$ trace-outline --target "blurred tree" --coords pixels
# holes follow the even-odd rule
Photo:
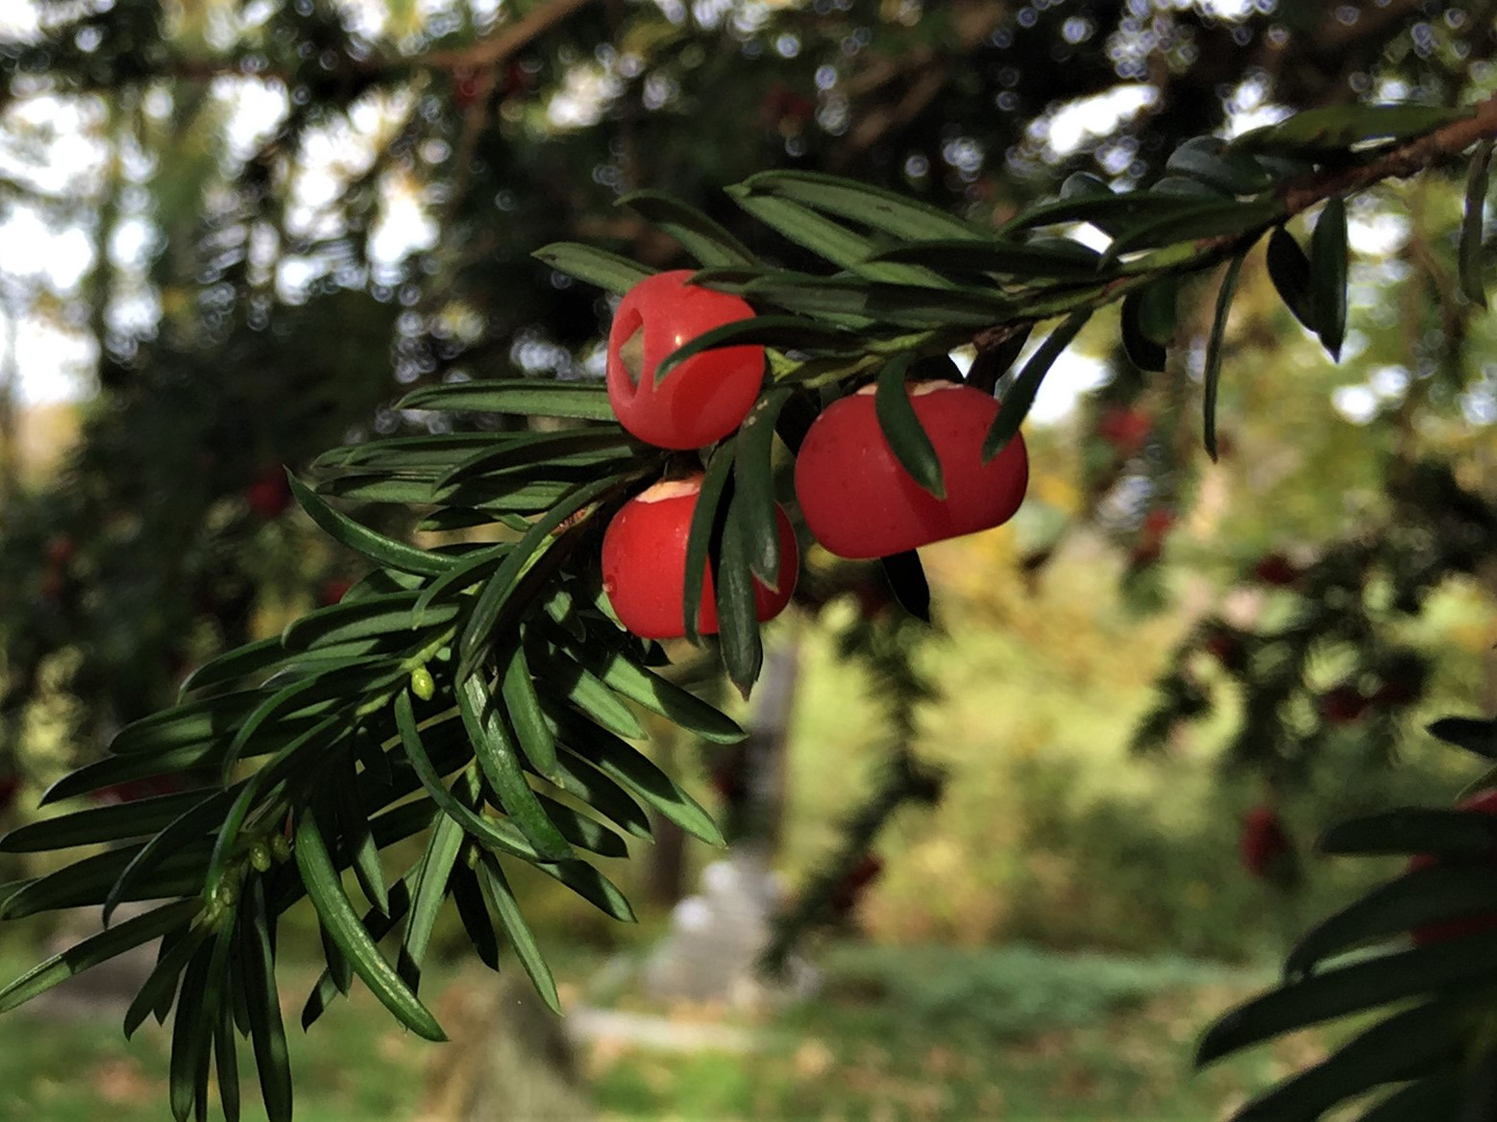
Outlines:
[[[661,189],[704,209],[755,245],[762,239],[715,188],[765,168],[827,169],[912,192],[973,217],[999,220],[1077,170],[1123,187],[1152,178],[1179,140],[1261,114],[1370,96],[1447,103],[1484,80],[1494,43],[1480,5],[1456,12],[1425,4],[1255,6],[1239,11],[1203,5],[823,2],[789,5],[553,2],[524,5],[203,2],[92,7],[23,3],[5,17],[4,206],[13,233],[39,247],[11,263],[9,331],[38,329],[29,308],[67,307],[60,326],[97,357],[76,362],[98,389],[81,445],[61,483],[10,506],[0,565],[10,575],[0,613],[11,662],[3,709],[14,731],[50,657],[63,672],[48,678],[72,704],[78,746],[165,701],[182,666],[246,636],[259,582],[277,568],[272,534],[263,563],[242,548],[255,521],[230,516],[274,464],[300,465],[346,430],[423,431],[447,420],[379,408],[398,385],[515,370],[573,378],[595,372],[605,303],[529,256],[543,242],[578,236],[666,265],[677,250],[652,227],[612,204],[627,189]],[[1154,427],[1146,447],[1138,373],[1120,358],[1097,423],[1099,439],[1146,461],[1164,489],[1110,488],[1161,509],[1099,507],[1105,525],[1147,523],[1133,553],[1147,567],[1188,497],[1181,457],[1189,426]],[[121,596],[78,598],[69,579],[102,577],[91,559],[133,556]],[[92,248],[70,276],[31,262],[82,240]],[[280,586],[282,597],[314,602],[321,571]],[[67,541],[77,560],[58,565],[40,542]]]
[[[717,188],[763,170],[830,171],[915,196],[990,230],[1060,186],[1070,199],[1167,179],[1188,193],[1223,187],[1236,204],[1296,172],[1255,163],[1249,188],[1217,144],[1183,142],[1303,109],[1369,99],[1444,106],[1469,103],[1492,87],[1492,5],[1448,6],[1402,0],[1370,5],[1030,4],[881,2],[465,4],[199,3],[100,5],[30,2],[5,15],[0,179],[12,231],[51,226],[49,246],[86,240],[85,264],[70,274],[16,273],[27,304],[79,307],[62,322],[92,347],[96,397],[62,481],[12,498],[0,534],[9,755],[28,706],[50,689],[69,697],[80,754],[95,755],[111,730],[164,704],[184,667],[271,630],[282,603],[305,608],[353,559],[327,554],[309,577],[288,563],[310,548],[274,469],[373,433],[442,436],[455,424],[450,411],[390,407],[397,388],[502,376],[596,382],[607,300],[531,253],[543,243],[578,239],[655,267],[677,263],[679,214],[661,195],[636,195],[633,214],[613,207],[623,193],[645,189],[694,205],[777,267],[813,270],[827,257],[813,236],[781,243]],[[1153,338],[1131,299],[1090,432],[1083,515],[1129,540],[1133,577],[1145,586],[1202,489],[1198,465],[1187,456],[1200,380],[1212,395],[1223,349],[1253,353],[1269,314],[1236,316],[1188,286],[1178,325]],[[1459,285],[1474,269],[1433,240],[1452,210],[1412,220],[1404,243],[1415,277],[1372,278],[1370,290],[1406,285],[1408,319],[1386,327],[1412,350],[1411,385],[1428,364],[1444,391],[1410,394],[1392,490],[1440,519],[1476,504],[1458,531],[1483,520],[1486,500],[1438,464],[1418,473],[1414,434],[1467,411],[1484,383],[1462,356],[1470,334]],[[351,471],[331,492],[366,503],[356,516],[395,535],[409,530],[422,467],[395,465],[390,480],[366,483]],[[1325,178],[1285,204],[1296,229],[1308,205],[1370,186],[1356,178],[1360,136],[1329,135],[1309,145]],[[1039,312],[978,334],[973,383],[993,387]],[[1330,352],[1362,353],[1378,341],[1374,326],[1317,307],[1310,318]],[[1356,440],[1312,423],[1289,444],[1311,469]],[[1236,211],[1193,236],[1218,257],[1247,229]],[[1316,262],[1337,257],[1314,246],[1346,231],[1333,200],[1308,238]],[[1295,309],[1299,264],[1280,236],[1276,286]],[[1262,372],[1267,394],[1299,387],[1283,364]],[[361,593],[402,596],[400,580],[380,571]],[[1199,702],[1182,675],[1175,720]],[[500,432],[517,422],[489,416],[463,423]],[[1422,170],[1417,152],[1381,174]],[[1306,533],[1327,537],[1327,523],[1306,513]],[[854,815],[856,840],[866,846],[870,820]],[[429,577],[449,563],[407,561]],[[1375,197],[1364,217],[1375,223],[1388,208]],[[1228,266],[1228,302],[1241,258]]]

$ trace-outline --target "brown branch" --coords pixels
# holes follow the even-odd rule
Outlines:
[[[1328,53],[1345,51],[1354,44],[1388,36],[1397,25],[1417,14],[1423,8],[1419,0],[1385,0],[1383,4],[1359,5],[1356,20],[1347,23],[1333,13],[1326,16],[1315,31],[1313,42]]]
[[[1165,273],[1201,270],[1254,244],[1270,226],[1277,225],[1330,198],[1363,191],[1384,180],[1407,177],[1457,160],[1472,146],[1484,140],[1497,139],[1497,94],[1475,105],[1472,114],[1353,166],[1324,169],[1284,184],[1276,193],[1283,208],[1269,223],[1241,233],[1202,238],[1194,243],[1197,254],[1182,264],[1177,262],[1153,271],[1128,274],[1100,284],[1094,291],[1070,304],[1052,300],[1042,313],[1013,319],[979,331],[971,340],[980,352],[991,350],[1040,321],[1088,307],[1100,308],[1145,285]]]
[[[845,162],[852,153],[866,151],[889,133],[908,124],[926,108],[946,84],[952,74],[950,65],[932,63],[913,76],[913,80],[903,95],[894,106],[877,110],[864,117],[852,131],[838,153],[839,162]]]
[[[1403,178],[1459,158],[1466,150],[1483,140],[1497,138],[1497,94],[1475,105],[1472,115],[1435,130],[1365,163],[1317,174],[1287,185],[1280,194],[1289,217],[1333,196],[1361,191],[1384,179]]]
[[[445,222],[450,222],[459,211],[461,203],[466,194],[472,170],[473,158],[480,137],[488,124],[491,96],[497,84],[496,68],[490,67],[481,71],[471,80],[474,84],[473,99],[464,112],[460,134],[453,162],[455,185],[446,212]]]
[[[470,46],[459,49],[429,53],[418,61],[425,66],[459,72],[490,67],[510,57],[538,37],[594,0],[551,0],[515,22],[501,27],[492,35]]]
[[[850,160],[917,116],[941,91],[953,75],[971,64],[970,55],[1007,16],[1009,5],[988,0],[960,0],[951,16],[955,42],[942,48],[923,46],[897,57],[875,56],[862,70],[847,81],[845,91],[850,100],[861,100],[905,81],[909,85],[892,106],[870,109],[861,115],[859,124],[838,148],[832,164],[844,167]]]
[[[457,75],[482,71],[504,61],[528,46],[531,42],[595,0],[551,0],[513,23],[503,24],[489,36],[467,46],[403,58],[345,59],[340,71],[344,75],[376,82],[398,81],[421,69],[445,70]],[[260,56],[252,52],[208,59],[173,56],[150,78],[167,77],[184,81],[207,82],[219,77],[228,76],[279,82],[290,87],[296,80],[297,72],[265,67]]]

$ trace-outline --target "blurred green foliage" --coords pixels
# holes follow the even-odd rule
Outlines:
[[[443,31],[410,7],[375,33],[352,31],[331,8],[265,4],[241,42],[213,31],[209,5],[100,7],[52,45],[23,44],[4,56],[12,97],[55,93],[90,110],[90,137],[112,153],[85,198],[97,258],[71,317],[100,345],[99,397],[62,487],[12,501],[0,564],[11,732],[0,753],[35,786],[59,768],[62,742],[87,758],[117,723],[159,705],[184,665],[277,624],[343,562],[312,546],[295,516],[267,527],[252,496],[262,466],[303,461],[334,440],[447,423],[383,410],[391,383],[510,373],[575,377],[589,371],[607,304],[529,258],[538,241],[577,236],[663,265],[676,250],[611,207],[621,189],[644,184],[690,197],[735,222],[717,186],[767,166],[832,167],[994,220],[1083,167],[1128,186],[1150,177],[1179,138],[1220,126],[1230,98],[1310,106],[1368,92],[1447,104],[1492,86],[1490,18],[1426,23],[1412,5],[1344,32],[1319,8],[1222,20],[1201,7],[1173,11],[1150,73],[1125,5],[1070,23],[1064,5],[1032,6],[1012,22],[981,5],[840,4],[774,9],[759,28],[671,17],[669,5],[589,7],[576,22],[543,29],[512,58],[467,53],[491,28],[465,14]],[[1036,440],[1036,498],[1012,539],[930,552],[954,635],[919,654],[945,695],[917,731],[917,748],[952,772],[948,798],[934,814],[902,814],[881,844],[888,868],[860,915],[868,934],[885,943],[1033,941],[1249,959],[1285,937],[1303,907],[1242,873],[1235,845],[1243,811],[1265,796],[1258,775],[1219,767],[1222,741],[1244,699],[1229,674],[1194,668],[1219,704],[1204,723],[1172,733],[1163,758],[1140,764],[1122,750],[1170,651],[1268,548],[1314,553],[1386,513],[1387,469],[1429,451],[1456,458],[1464,486],[1490,487],[1490,328],[1453,294],[1458,186],[1420,181],[1352,208],[1370,229],[1406,211],[1404,235],[1357,266],[1345,364],[1334,368],[1298,333],[1250,259],[1229,329],[1220,423],[1228,440],[1223,467],[1199,457],[1196,360],[1147,379],[1113,351],[1111,322],[1087,341],[1106,361],[1104,385],[1069,429]],[[1469,619],[1492,606],[1476,580],[1438,596],[1407,637],[1436,662],[1435,691],[1386,727],[1329,737],[1317,769],[1278,801],[1302,846],[1333,816],[1403,799],[1440,800],[1464,777],[1454,763],[1425,761],[1417,721],[1480,696],[1484,635]],[[833,658],[828,633],[807,625],[807,684],[794,736],[786,864],[801,875],[836,841],[832,822],[870,788],[881,738],[876,706],[848,702],[868,686]],[[1025,970],[1054,983],[1035,963],[965,959],[918,991],[889,990],[911,1023],[947,999],[960,973],[1004,1008],[1046,1004],[1084,1021],[1147,983],[1098,973],[1091,998],[1017,986]],[[338,169],[325,224],[309,223],[294,194],[303,161],[382,98],[406,99],[379,136],[371,166]],[[1056,107],[1144,77],[1158,84],[1155,105],[1069,151],[1047,151]],[[286,117],[249,147],[226,144],[224,87],[268,68],[286,95]],[[383,216],[416,199],[434,222],[434,242],[395,264],[369,251]],[[592,118],[561,125],[551,110],[606,74],[620,81],[620,99]],[[1312,864],[1307,899],[1318,908],[1356,892],[1368,873]],[[128,223],[149,227],[151,250],[124,262],[104,250]],[[1136,446],[1102,430],[1107,408],[1132,411],[1149,430]],[[1276,45],[1271,73],[1247,76],[1241,47],[1257,38]],[[542,916],[575,940],[580,932],[551,895],[531,892]],[[1357,663],[1343,648],[1310,666],[1327,685]],[[109,318],[129,296],[157,309],[124,329]],[[1205,285],[1181,303],[1196,335],[1213,290]],[[1418,767],[1398,772],[1384,749],[1398,741]],[[60,294],[33,292],[35,310],[56,306]],[[399,530],[402,514],[363,511]],[[1141,621],[1137,606],[1176,609]]]

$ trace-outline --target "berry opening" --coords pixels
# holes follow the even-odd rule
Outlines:
[[[618,354],[628,386],[631,390],[637,390],[643,377],[645,364],[645,331],[642,317],[636,311],[631,318],[635,321],[632,325],[626,320],[625,327],[631,332],[619,348]]]
[[[682,270],[648,276],[633,287],[618,305],[609,334],[606,373],[610,403],[620,424],[635,437],[660,447],[681,449],[703,447],[735,430],[757,398],[764,376],[763,347],[756,345],[729,346],[694,355],[680,364],[663,382],[656,377],[659,364],[683,344],[725,324],[754,317],[752,307],[736,296],[685,283],[692,273]]]

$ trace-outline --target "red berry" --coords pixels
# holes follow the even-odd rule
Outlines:
[[[291,503],[291,491],[284,472],[279,466],[265,469],[244,488],[243,495],[252,512],[261,520],[268,521],[278,517]]]
[[[318,601],[323,606],[329,606],[339,603],[355,583],[349,578],[340,576],[327,578],[321,585],[318,591]]]
[[[725,803],[736,804],[742,801],[748,793],[746,780],[743,775],[741,766],[724,766],[714,770],[709,777],[709,784]]]
[[[1142,525],[1141,535],[1144,539],[1156,543],[1161,542],[1174,524],[1177,518],[1175,512],[1167,508],[1155,508],[1147,512]]]
[[[1427,925],[1412,930],[1412,939],[1417,946],[1477,933],[1497,932],[1497,914],[1466,917]],[[1475,794],[1458,804],[1459,809],[1497,815],[1497,788]],[[1445,861],[1431,854],[1418,854],[1411,858],[1408,868],[1412,871],[1448,864],[1481,864],[1483,859],[1463,862]],[[1497,849],[1484,862],[1497,870]]]
[[[840,917],[848,915],[856,906],[870,885],[882,875],[884,861],[876,854],[871,852],[864,855],[833,889],[829,897],[829,904],[834,913]]]
[[[859,582],[852,590],[860,611],[865,618],[874,619],[884,614],[893,602],[886,586],[879,580],[870,578]]]
[[[996,398],[973,387],[942,381],[913,384],[908,390],[914,410],[934,445],[942,470],[946,499],[938,499],[922,488],[898,461],[885,439],[876,416],[872,386],[831,403],[812,424],[798,453],[795,468],[795,487],[801,510],[814,537],[833,554],[852,559],[883,557],[938,541],[996,527],[1011,518],[1023,500],[1028,480],[1028,458],[1022,436],[1017,433],[1007,447],[986,465],[981,462],[981,446],[999,408]]]
[[[1259,805],[1250,810],[1244,821],[1240,842],[1240,852],[1243,866],[1252,876],[1267,880],[1277,864],[1292,851],[1292,843],[1277,812],[1270,807]]]
[[[1161,555],[1165,538],[1177,519],[1175,512],[1169,508],[1160,507],[1149,510],[1145,515],[1130,555],[1130,563],[1136,567],[1148,566],[1158,560]]]
[[[780,83],[767,91],[761,101],[761,122],[768,131],[796,132],[815,115],[816,102]]]
[[[507,67],[501,90],[502,96],[507,97],[528,91],[535,83],[535,78],[523,65],[516,61],[512,61]]]
[[[1254,568],[1254,574],[1263,583],[1280,587],[1293,585],[1301,575],[1299,568],[1281,553],[1274,552],[1266,555],[1259,560]]]
[[[685,632],[683,605],[688,535],[701,484],[701,476],[657,483],[625,504],[608,525],[602,545],[603,589],[624,627],[642,638],[681,638]],[[793,531],[782,509],[778,513],[780,564],[778,588],[772,590],[755,579],[756,616],[761,622],[778,614],[791,599],[798,571],[798,555]],[[714,584],[710,570],[705,573],[699,611],[699,633],[708,635],[718,631]]]
[[[1224,668],[1230,671],[1237,671],[1243,669],[1246,663],[1245,650],[1240,638],[1227,630],[1215,630],[1207,637],[1203,644],[1203,649],[1218,659]]]
[[[1322,717],[1331,724],[1344,725],[1353,723],[1361,718],[1370,704],[1370,699],[1364,696],[1355,684],[1343,683],[1327,691],[1320,699],[1319,707]]]
[[[1100,437],[1115,448],[1119,454],[1126,456],[1137,452],[1148,438],[1152,428],[1152,420],[1148,415],[1131,408],[1113,406],[1104,411],[1098,422],[1097,432]]]
[[[1162,552],[1162,544],[1158,541],[1144,541],[1136,545],[1130,552],[1129,557],[1130,565],[1137,568],[1145,567],[1152,564],[1158,560]]]
[[[736,296],[685,283],[691,271],[679,270],[652,275],[638,283],[625,295],[614,316],[608,342],[607,381],[610,404],[623,427],[639,439],[656,446],[677,449],[697,448],[717,441],[738,427],[756,400],[764,375],[764,349],[757,345],[730,346],[695,355],[667,373],[663,382],[657,383],[655,370],[678,347],[717,327],[754,316],[751,306]]]

